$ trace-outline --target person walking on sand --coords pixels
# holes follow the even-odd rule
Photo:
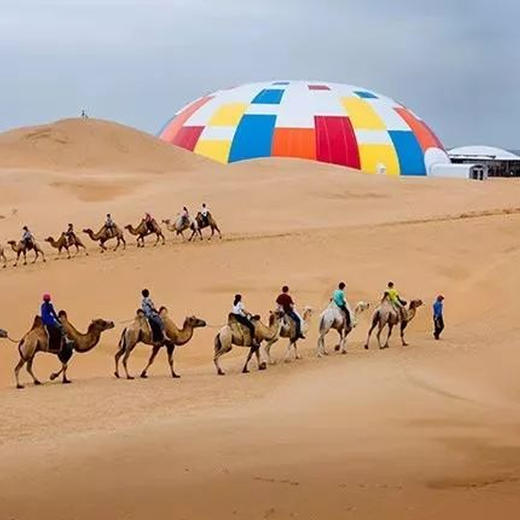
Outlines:
[[[439,340],[441,334],[445,327],[444,322],[443,314],[444,296],[439,295],[436,299],[433,305],[433,311],[434,333],[434,339]]]

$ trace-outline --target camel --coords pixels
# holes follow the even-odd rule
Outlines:
[[[92,240],[99,243],[102,253],[108,250],[104,244],[111,239],[115,238],[117,242],[114,251],[116,251],[122,242],[123,246],[123,249],[126,249],[126,243],[123,232],[118,226],[114,226],[114,232],[110,232],[104,225],[97,233],[93,233],[92,229],[83,229],[83,232],[89,236]]]
[[[3,268],[6,268],[7,266],[7,260],[3,246],[0,245],[0,259],[2,260],[3,264]]]
[[[32,263],[35,263],[41,254],[43,262],[46,262],[45,256],[43,251],[39,245],[33,241],[28,247],[23,241],[17,242],[12,240],[7,242],[16,254],[16,260],[13,267],[16,267],[18,263],[20,256],[23,255],[24,261],[24,265],[28,264],[27,263],[26,256],[27,252],[33,250],[35,253],[35,257]]]
[[[249,347],[249,352],[243,368],[242,373],[249,373],[248,365],[254,353],[257,360],[259,370],[266,370],[266,363],[260,360],[260,346],[262,341],[273,342],[278,338],[282,327],[283,313],[278,311],[274,312],[271,311],[269,317],[269,327],[261,322],[259,317],[255,316],[252,320],[255,327],[255,338],[257,345],[252,345],[250,334],[248,329],[236,321],[232,314],[229,315],[228,324],[219,330],[215,338],[214,343],[214,363],[217,369],[217,375],[225,375],[219,363],[219,358],[223,355],[231,351],[233,345],[243,347]]]
[[[145,243],[145,237],[152,234],[156,234],[156,241],[154,245],[155,247],[162,238],[162,244],[165,245],[165,238],[162,231],[160,226],[154,218],[151,221],[149,226],[143,218],[136,228],[131,225],[124,226],[132,235],[137,236],[137,247],[144,247]]]
[[[369,343],[371,335],[376,326],[378,326],[377,338],[380,349],[384,349],[389,347],[389,340],[394,326],[400,325],[400,334],[403,347],[408,345],[404,338],[404,332],[409,323],[413,320],[416,314],[417,310],[424,303],[419,299],[411,300],[408,307],[405,311],[406,315],[404,316],[398,313],[390,301],[387,293],[385,293],[380,305],[375,311],[372,319],[372,323],[366,340],[365,349],[369,349]],[[385,344],[381,346],[380,336],[385,326],[388,326],[388,335]]]
[[[8,334],[6,330],[2,329],[0,329],[0,338],[4,338],[2,339],[8,338]]]
[[[289,357],[292,349],[294,349],[295,359],[297,360],[302,358],[298,353],[297,348],[297,342],[300,338],[296,338],[296,326],[293,320],[289,318],[285,314],[279,336],[270,341],[267,341],[265,349],[269,364],[275,364],[271,357],[270,351],[273,344],[278,341],[279,338],[288,338],[289,341],[284,359],[287,363],[289,361]],[[302,333],[305,334],[308,332],[313,311],[311,307],[305,306],[302,318]]]
[[[180,376],[174,372],[173,355],[176,346],[182,346],[188,343],[192,339],[195,329],[205,327],[207,322],[194,316],[186,317],[182,329],[178,328],[169,316],[166,308],[162,306],[159,310],[159,314],[164,324],[165,341],[158,343],[153,341],[151,327],[142,310],[138,310],[133,324],[123,330],[121,336],[119,343],[119,349],[115,355],[115,370],[114,375],[119,379],[119,359],[124,355],[122,362],[125,372],[126,378],[130,380],[135,378],[129,374],[127,365],[130,355],[138,343],[142,343],[152,346],[152,353],[146,366],[140,374],[140,378],[147,378],[147,372],[161,348],[166,345],[169,364],[172,378],[179,378]]]
[[[335,346],[335,351],[339,351],[343,354],[347,354],[346,345],[346,340],[348,335],[357,324],[357,319],[360,314],[369,308],[369,304],[364,302],[358,302],[353,312],[350,312],[351,316],[351,326],[347,327],[345,315],[337,306],[334,302],[331,302],[327,308],[322,313],[320,317],[319,336],[317,347],[317,357],[322,357],[322,355],[328,355],[325,345],[325,337],[332,328],[339,333],[339,344]]]
[[[14,370],[16,382],[16,387],[20,389],[24,387],[19,380],[19,373],[24,364],[27,364],[27,371],[31,376],[35,385],[41,384],[32,371],[32,367],[35,355],[39,352],[44,352],[51,353],[57,356],[62,364],[61,368],[58,372],[51,374],[50,379],[54,380],[62,373],[62,382],[66,384],[71,382],[66,375],[69,362],[74,352],[85,353],[93,349],[99,342],[102,332],[114,328],[114,322],[101,319],[93,320],[90,324],[86,333],[82,334],[76,330],[74,326],[69,322],[65,311],[60,311],[58,315],[68,340],[70,340],[58,351],[50,350],[48,333],[40,317],[36,315],[31,330],[23,337],[18,346],[18,350],[20,355],[20,359]]]
[[[189,229],[193,232],[189,239],[190,241],[197,232],[197,221],[190,217],[189,224],[180,214],[173,223],[171,219],[165,219],[161,221],[166,225],[167,230],[177,235],[181,235],[183,239],[185,239],[184,232]]]
[[[62,250],[65,249],[67,253],[67,258],[70,259],[71,258],[70,251],[70,247],[76,247],[76,255],[79,254],[80,247],[85,250],[85,255],[88,256],[86,248],[79,238],[74,234],[73,237],[68,237],[64,231],[56,241],[51,235],[44,240],[47,242],[54,248],[58,249],[58,256],[61,255]]]
[[[192,234],[189,239],[190,242],[197,233],[200,237],[201,240],[203,240],[202,230],[209,227],[211,231],[211,234],[208,240],[212,239],[216,231],[221,239],[222,237],[221,232],[215,220],[209,211],[206,218],[204,218],[201,212],[198,212],[195,218],[196,224],[192,229]]]

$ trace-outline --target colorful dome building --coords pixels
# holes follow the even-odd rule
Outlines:
[[[199,98],[177,112],[160,133],[160,138],[170,143],[223,163],[269,157],[292,157],[340,165],[372,173],[384,173],[388,175],[427,175],[432,165],[450,162],[443,145],[423,120],[404,106],[389,98],[363,88],[342,84],[313,81],[274,81],[248,84],[224,90]]]

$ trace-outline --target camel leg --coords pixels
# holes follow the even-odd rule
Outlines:
[[[27,371],[31,376],[35,385],[41,385],[41,382],[37,379],[32,370],[32,366],[34,359],[35,358],[32,358],[27,361],[26,368]]]
[[[287,346],[286,352],[284,358],[284,362],[286,362],[286,363],[290,361],[290,354],[293,347],[294,347],[296,358],[297,360],[297,352],[296,343],[298,342],[294,342],[294,343],[290,340]]]
[[[14,370],[15,377],[16,383],[16,388],[19,389],[23,389],[24,387],[21,383],[20,385],[19,377],[19,373],[21,369],[26,362],[27,361],[22,358],[20,358],[20,359]]]
[[[178,378],[182,377],[175,373],[174,366],[174,355],[175,345],[169,345],[168,347],[167,345],[168,362],[170,367],[171,373],[172,378]]]
[[[59,377],[62,373],[64,369],[63,363],[62,366],[58,372],[51,373],[50,378],[51,381],[53,381]]]
[[[317,357],[322,357],[322,356],[325,352],[325,337],[327,332],[320,332],[320,335],[318,339],[317,348]]]
[[[341,354],[347,354],[346,346],[347,334],[345,328],[344,328],[341,333],[340,336],[341,336],[340,343],[340,350]]]
[[[402,344],[403,347],[408,346],[408,344],[405,340],[404,336],[404,332],[407,326],[407,323],[401,323],[400,329],[400,333]]]
[[[141,378],[147,378],[147,371],[154,361],[161,347],[160,345],[154,345],[152,351],[151,355],[148,362],[146,366],[142,371],[140,375]],[[116,370],[117,372],[117,367]]]
[[[131,353],[135,347],[135,345],[132,346],[126,349],[122,362],[125,373],[128,380],[132,380],[135,379],[134,377],[129,374],[127,363]]]
[[[252,346],[249,351],[245,364],[243,368],[242,373],[249,373],[248,366],[249,363],[252,357],[255,352],[256,347]]]
[[[69,259],[71,258],[70,251],[69,247],[67,245],[66,250],[67,254],[67,258]]]
[[[257,362],[258,370],[264,370],[267,368],[267,364],[265,361],[261,360],[261,356],[260,353],[261,349],[260,346],[254,351],[256,358]]]
[[[373,331],[377,325],[377,320],[374,319],[368,333],[367,339],[364,347],[368,350],[369,348],[369,344],[371,336],[371,335]]]
[[[34,253],[35,251],[35,256],[33,262],[32,262],[33,264],[36,263],[37,259],[38,259],[39,255],[38,251],[35,248]]]
[[[295,342],[294,345],[295,360],[301,360],[302,358],[303,357],[299,354],[297,346],[297,342]]]
[[[343,337],[343,329],[339,330],[337,330],[337,332],[339,336],[338,344],[334,346],[336,347],[334,349],[336,353],[337,352],[340,351],[342,347]]]
[[[116,244],[113,250],[115,253],[119,247],[120,243],[120,240],[118,236],[117,239]]]
[[[393,328],[393,325],[389,323],[388,326],[388,333],[386,341],[383,347],[384,349],[389,348],[389,340],[391,336]]]
[[[68,365],[67,363],[63,363],[62,370],[63,370],[62,381],[63,384],[70,384],[71,382],[67,377],[67,373]]]
[[[376,335],[376,336],[380,350],[381,349],[383,348],[381,344],[381,339],[380,339],[382,331],[385,325],[386,324],[379,323],[378,331]]]
[[[104,240],[100,240],[99,244],[101,249],[101,253],[103,253],[107,251],[107,249],[105,245],[105,241]]]
[[[275,363],[272,358],[271,355],[271,348],[276,341],[278,341],[278,339],[276,339],[276,340],[268,342],[267,343],[265,347],[265,351],[267,356],[268,362],[270,365],[274,365]]]
[[[26,254],[25,250],[24,252],[23,250],[24,264],[25,265],[27,265]]]
[[[123,347],[119,349],[116,353],[114,358],[115,364],[115,370],[114,374],[116,378],[120,378],[119,371],[119,361],[121,357],[125,354],[126,347],[124,345]]]
[[[225,375],[225,373],[222,369],[219,362],[219,358],[226,353],[232,351],[232,344],[227,345],[223,345],[217,335],[215,342],[215,352],[213,361],[217,370],[217,375]]]

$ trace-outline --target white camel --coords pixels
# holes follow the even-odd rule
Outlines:
[[[317,347],[317,356],[321,357],[328,354],[325,345],[325,337],[331,329],[337,330],[340,338],[339,343],[335,348],[336,351],[341,351],[342,354],[346,354],[346,339],[349,334],[357,324],[357,319],[360,314],[369,308],[369,304],[360,300],[352,313],[347,303],[347,305],[351,318],[351,326],[347,326],[345,315],[334,302],[331,302],[327,308],[322,313],[320,317],[319,332],[319,337]]]
[[[191,241],[195,234],[199,232],[197,220],[190,216],[187,221],[182,215],[178,215],[173,222],[171,219],[166,219],[162,220],[168,230],[169,231],[176,234],[176,236],[181,236],[185,241],[184,231],[190,230],[192,233],[188,240]]]
[[[292,350],[294,350],[295,359],[302,359],[297,349],[297,342],[300,338],[296,338],[296,326],[293,320],[284,315],[284,318],[279,335],[272,340],[266,342],[265,351],[269,364],[275,364],[271,357],[270,351],[272,346],[281,338],[288,338],[289,340],[284,358],[284,362],[288,362]],[[308,332],[313,311],[311,307],[305,306],[302,318],[302,334],[306,334]]]

